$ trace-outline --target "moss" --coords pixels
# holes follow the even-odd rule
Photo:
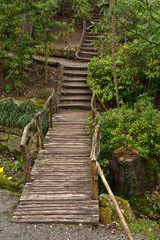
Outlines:
[[[128,201],[116,196],[115,197],[123,214],[125,218],[128,222],[136,218],[135,217],[135,216],[132,210]],[[100,207],[105,209],[109,207],[112,211],[112,217],[114,218],[118,218],[117,212],[113,203],[109,195],[105,194],[101,194],[99,198]]]
[[[45,101],[45,99],[41,99],[35,98],[31,100],[32,103],[37,110],[42,109],[44,105]]]
[[[100,222],[106,225],[111,223],[112,221],[112,209],[109,207],[105,207],[107,208],[100,207],[99,211],[100,209]]]
[[[41,89],[43,90],[38,91],[36,95],[36,98],[41,99],[43,99],[47,100],[47,98],[51,95],[52,91],[47,89],[48,90],[44,89]]]
[[[144,164],[146,173],[148,180],[150,186],[155,185],[155,184],[157,181],[154,167],[155,167],[157,163],[158,165],[158,158],[156,157],[150,157],[144,161]]]
[[[132,207],[133,210],[136,216],[136,217],[140,217],[140,216],[142,213],[146,215],[147,213],[147,209],[149,213],[151,210],[150,211],[150,206],[148,202],[147,203],[147,199],[146,196],[138,196],[136,197],[132,197],[130,200]]]

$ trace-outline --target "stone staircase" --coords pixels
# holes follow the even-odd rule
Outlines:
[[[89,28],[92,22],[88,21],[86,23],[86,30],[84,38],[80,47],[80,50],[78,54],[77,61],[77,65],[78,65],[78,61],[79,62],[85,63],[84,64],[80,66],[72,66],[73,65],[68,66],[64,66],[63,79],[61,95],[61,102],[59,107],[62,109],[69,109],[73,108],[78,109],[90,110],[91,93],[88,87],[87,82],[87,62],[90,62],[96,55],[97,57],[97,52],[95,48],[94,47],[94,41],[97,40],[100,33],[93,35],[91,32],[92,28],[93,27]],[[95,13],[92,17],[92,21],[98,22],[100,17],[100,15]]]

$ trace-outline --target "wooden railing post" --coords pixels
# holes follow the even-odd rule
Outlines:
[[[42,128],[40,117],[40,116],[39,114],[36,120],[37,126],[39,133],[39,145],[40,149],[44,149],[44,138]]]
[[[58,111],[57,110],[57,99],[55,95],[54,100],[54,112]]]
[[[53,110],[53,98],[51,98],[49,104],[49,109],[50,107],[49,114],[49,127],[52,128],[52,124]]]
[[[96,161],[91,159],[90,165],[92,166],[90,166],[91,170],[91,181],[92,197],[91,196],[92,200],[98,200],[98,173],[96,163]]]
[[[30,170],[31,164],[30,166],[30,161],[27,157],[25,146],[21,145],[20,146],[21,154],[23,161],[24,170],[26,182],[31,182],[31,174]]]

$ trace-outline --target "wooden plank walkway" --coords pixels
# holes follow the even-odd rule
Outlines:
[[[12,220],[15,222],[44,223],[80,223],[97,225],[99,221],[99,210],[98,201],[92,200],[91,199],[90,170],[89,159],[91,147],[91,139],[88,132],[88,128],[84,121],[87,117],[87,111],[83,110],[75,112],[71,110],[63,110],[58,114],[56,114],[53,120],[55,127],[49,130],[45,138],[45,149],[40,151],[31,172],[32,182],[26,184],[19,203]]]

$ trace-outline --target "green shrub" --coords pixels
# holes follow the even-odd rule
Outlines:
[[[151,99],[143,96],[143,98],[139,99],[136,104],[134,104],[133,108],[129,108],[127,105],[123,105],[118,109],[114,109],[107,112],[103,114],[102,123],[101,148],[101,154],[100,158],[102,162],[107,157],[109,161],[112,156],[114,150],[122,146],[124,146],[132,148],[137,149],[141,156],[147,159],[150,156],[156,156],[160,157],[160,121],[159,123],[160,116],[160,112],[154,109],[152,102],[151,104]]]
[[[139,48],[140,44],[136,39],[133,42],[121,45],[118,49],[116,53],[116,72],[119,92],[120,96],[120,100],[126,103],[134,103],[141,93],[148,92],[152,97],[159,87],[159,76],[156,70],[154,73],[152,63],[150,66],[148,60],[145,54],[146,49]],[[113,105],[117,104],[116,103],[116,96],[114,83],[113,70],[113,65],[112,54],[109,54],[99,58],[94,58],[88,65],[88,84],[91,90],[95,90],[96,92],[101,98],[103,102],[109,102]]]

